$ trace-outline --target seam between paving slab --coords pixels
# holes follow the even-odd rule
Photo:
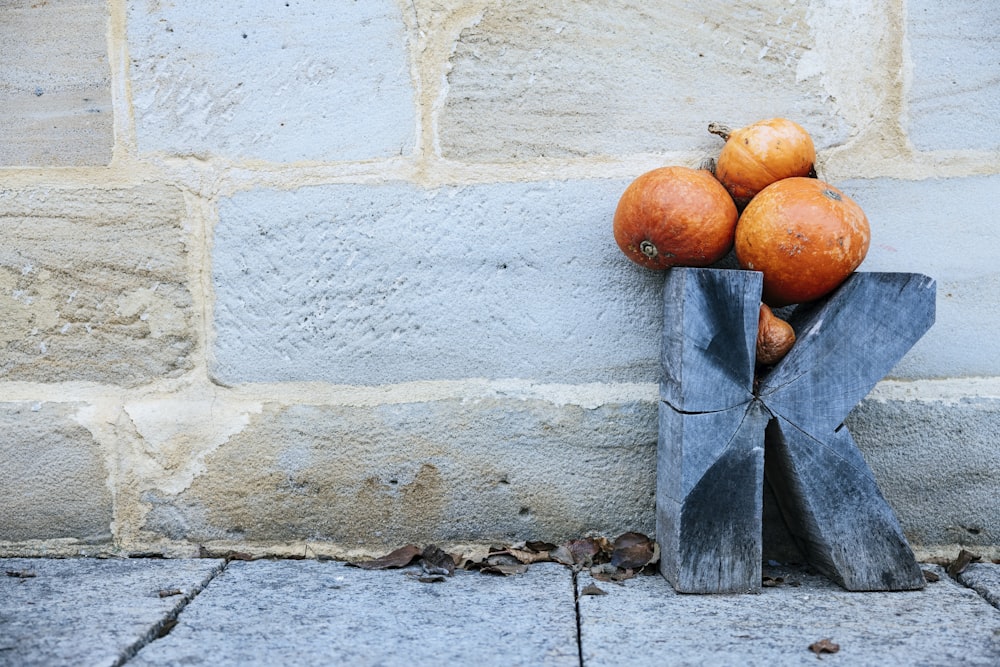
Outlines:
[[[575,568],[571,570],[571,581],[573,592],[574,608],[576,627],[576,638],[579,667],[584,667],[583,649],[582,642],[582,620],[580,608],[580,592],[578,582],[578,572]]]
[[[974,592],[987,603],[1000,611],[1000,597],[994,598],[987,587],[965,582],[963,575],[962,577],[963,572],[959,572],[953,575],[945,569],[947,576],[956,583],[961,586]]]
[[[167,635],[176,624],[179,616],[189,603],[195,599],[209,584],[227,568],[229,561],[224,559],[214,568],[208,574],[201,582],[193,586],[190,591],[181,598],[174,607],[163,616],[159,621],[155,623],[139,638],[123,651],[117,660],[113,663],[111,667],[121,667],[127,663],[145,647]]]

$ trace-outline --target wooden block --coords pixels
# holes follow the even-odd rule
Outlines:
[[[657,534],[661,549],[661,571],[678,592],[699,593],[749,592],[759,590],[761,582],[761,527],[763,468],[763,431],[768,418],[752,395],[756,330],[762,281],[758,272],[680,268],[669,271],[665,286],[657,494]]]
[[[797,308],[789,320],[796,332],[797,341],[786,357],[767,375],[760,379],[759,395],[769,408],[805,430],[818,436],[837,428],[855,406],[892,368],[932,325],[935,317],[935,282],[927,276],[905,273],[855,273],[827,299],[812,305]]]
[[[762,275],[758,272],[712,269],[673,268],[667,275],[664,290],[664,324],[661,351],[661,398],[676,409],[687,412],[702,412],[733,407],[753,399],[752,386],[759,301],[762,288]]]
[[[918,274],[856,273],[826,300],[796,308],[790,319],[798,338],[790,353],[769,373],[755,376],[754,353],[761,288],[761,274],[746,271],[703,269],[672,269],[665,282],[660,419],[657,480],[657,535],[661,549],[661,571],[679,592],[711,593],[759,591],[762,552],[761,523],[765,475],[782,518],[801,552],[819,569],[849,590],[905,590],[923,587],[924,579],[897,521],[842,420],[930,327],[934,318],[935,281]]]
[[[660,440],[658,470],[657,507],[657,537],[661,550],[660,571],[679,593],[723,593],[760,591],[761,582],[761,552],[762,489],[764,466],[764,430],[769,418],[758,401],[751,402],[726,410],[702,413],[681,413],[662,401],[660,405]]]
[[[894,514],[882,495],[874,477],[846,428],[831,431],[821,442],[779,416],[768,426],[766,440],[766,472],[787,526],[808,560],[816,568],[849,591],[879,591],[912,590],[923,588],[925,580]]]

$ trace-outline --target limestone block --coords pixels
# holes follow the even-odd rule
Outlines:
[[[525,377],[542,382],[655,382],[658,377],[658,349],[661,326],[659,292],[663,276],[632,264],[615,245],[611,232],[612,214],[626,183],[615,180],[493,184],[425,190],[408,184],[315,186],[288,192],[255,189],[221,201],[213,248],[215,345],[211,372],[223,383],[315,380],[351,384],[377,384],[419,380]]]
[[[110,162],[114,138],[107,36],[107,3],[103,0],[67,0],[51,3],[22,0],[6,0],[0,7],[0,110],[0,166],[65,166],[102,165]]]
[[[927,274],[938,282],[936,324],[913,348],[892,372],[891,377],[907,379],[1000,375],[1000,346],[982,344],[993,339],[1000,325],[1000,276],[994,250],[1000,242],[1000,233],[994,221],[986,212],[992,210],[1000,185],[1000,175],[908,181],[885,178],[847,181],[838,185],[862,206],[872,226],[871,248],[860,270],[912,272]]]
[[[71,404],[37,403],[1,403],[0,408],[0,432],[4,433],[0,447],[0,543],[55,538],[72,538],[87,542],[103,542],[111,539],[112,500],[103,453],[89,431],[77,423],[73,417],[79,406]]]
[[[407,36],[398,4],[389,0],[341,3],[314,0],[268,3],[238,0],[210,3],[166,3],[130,0],[127,5],[130,70],[138,146],[141,151],[163,151],[172,154],[286,161],[309,160],[357,160],[411,153],[415,143],[414,95],[406,53]]]
[[[864,400],[845,422],[874,473],[887,500],[894,510],[909,540],[916,547],[942,544],[993,545],[1000,543],[1000,480],[995,472],[1000,469],[1000,399],[972,397],[960,400]]]
[[[1000,139],[996,131],[1000,110],[1000,80],[996,76],[1000,47],[996,37],[1000,30],[1000,6],[992,0],[967,0],[957,12],[953,6],[931,0],[910,0],[907,4],[907,35],[912,72],[907,99],[908,114],[906,124],[911,142],[918,150],[1000,150]]]
[[[132,385],[160,377],[180,374],[191,367],[190,354],[195,343],[192,300],[188,287],[183,198],[178,190],[160,186],[126,187],[106,190],[39,187],[0,191],[0,220],[6,237],[0,248],[0,310],[5,322],[0,334],[0,379],[42,382],[87,381]]]
[[[461,33],[448,65],[446,98],[438,122],[442,155],[453,159],[502,162],[535,157],[567,157],[690,150],[717,151],[722,142],[705,131],[709,121],[722,121],[734,127],[777,115],[793,118],[810,130],[820,147],[838,144],[869,119],[882,94],[856,66],[844,73],[843,55],[864,47],[867,61],[875,66],[884,60],[890,28],[882,24],[886,3],[874,0],[850,7],[820,2],[683,2],[679,0],[653,3],[624,0],[584,4],[565,1],[544,3],[521,1],[489,4]]]
[[[408,541],[458,542],[577,538],[590,529],[616,535],[629,529],[652,534],[656,423],[656,401],[621,401],[592,408],[538,400],[495,397],[467,401],[455,399],[374,406],[264,405],[243,430],[203,457],[203,469],[184,490],[173,495],[150,487],[142,499],[151,506],[143,529],[172,539],[197,541],[224,540],[270,543],[298,540],[329,540],[342,545],[397,546]]]

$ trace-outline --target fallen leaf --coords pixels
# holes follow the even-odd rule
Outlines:
[[[809,650],[818,655],[825,653],[833,654],[838,652],[841,647],[837,644],[832,642],[830,638],[825,638],[816,642],[815,642],[809,646]]]
[[[925,580],[930,583],[938,582],[940,580],[940,576],[936,573],[930,570],[922,570],[922,573]]]
[[[256,559],[256,557],[249,553],[245,552],[231,551],[227,551],[224,558],[228,561],[252,561]]]
[[[368,561],[352,562],[348,562],[347,565],[357,567],[368,570],[376,570],[402,568],[407,566],[422,555],[423,550],[415,545],[410,544],[399,548],[381,557]]]
[[[496,574],[504,576],[509,576],[522,574],[526,573],[529,567],[527,564],[515,563],[517,564],[506,564],[486,565],[480,569],[480,572],[486,574]]]
[[[550,552],[557,549],[557,545],[546,542],[538,541],[528,541],[525,545],[526,548],[532,551],[539,552]]]
[[[764,576],[762,580],[762,587],[775,587],[779,586],[784,583],[784,577],[776,577]]]
[[[509,548],[507,552],[521,563],[528,564],[540,562],[546,562],[552,560],[548,551],[541,551],[539,552],[526,550],[522,550],[513,548]]]
[[[4,573],[9,577],[13,577],[21,579],[33,578],[37,576],[35,572],[24,570],[8,570]]]
[[[956,559],[948,566],[947,571],[949,575],[953,577],[964,572],[970,563],[981,560],[980,556],[962,548]]]
[[[164,598],[178,595],[182,595],[182,591],[179,589],[162,589],[158,591],[158,595],[160,598]]]
[[[552,560],[566,566],[574,566],[574,561],[573,554],[565,544],[550,551],[550,556]]]
[[[580,595],[608,595],[608,593],[594,584],[589,584],[581,590]]]
[[[573,563],[585,567],[592,564],[607,563],[612,549],[610,543],[605,537],[590,537],[572,540],[565,545],[573,556]]]
[[[422,562],[422,566],[425,572],[430,575],[438,575],[453,576],[455,569],[455,562],[454,558],[435,545],[428,545],[421,554]]]
[[[651,562],[655,554],[654,541],[644,534],[633,532],[626,532],[614,540],[610,564],[623,569],[640,569]]]

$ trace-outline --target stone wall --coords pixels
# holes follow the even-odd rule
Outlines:
[[[652,531],[661,276],[629,264],[610,237],[616,199],[632,177],[663,164],[695,165],[721,145],[705,128],[714,119],[736,126],[783,115],[807,127],[818,143],[820,175],[855,197],[871,219],[874,243],[862,270],[922,272],[938,280],[937,324],[856,410],[848,423],[911,540],[921,554],[1000,546],[1000,276],[994,258],[1000,231],[990,212],[1000,192],[1000,4],[968,0],[961,12],[930,0],[768,0],[725,2],[403,0],[323,1],[9,0],[0,4],[0,317],[0,554],[196,552],[199,545],[279,553],[376,551],[408,541],[458,544]]]

